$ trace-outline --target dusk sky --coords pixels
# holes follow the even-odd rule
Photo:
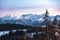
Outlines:
[[[7,15],[15,16],[19,17],[20,15],[27,14],[41,14],[45,13],[45,10],[48,9],[48,10],[51,16],[52,15],[58,15],[56,14],[60,15],[60,0],[0,0],[0,17]]]

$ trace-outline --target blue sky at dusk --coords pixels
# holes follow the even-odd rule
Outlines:
[[[2,16],[9,15],[14,16],[12,15],[19,17],[20,15],[32,13],[30,14],[40,14],[45,13],[45,11],[47,8],[50,13],[50,15],[54,15],[55,13],[55,15],[59,14],[60,16],[60,0],[0,0],[0,15]]]

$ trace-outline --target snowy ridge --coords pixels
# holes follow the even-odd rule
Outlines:
[[[8,17],[8,15],[0,18],[0,24],[2,24],[3,22],[3,24],[7,23],[16,24],[22,24],[35,25],[41,25],[39,24],[43,23],[44,19],[44,14],[38,15],[34,14],[36,15],[30,14],[26,14],[28,15],[23,15],[18,19],[15,18],[17,17],[12,17],[9,15]],[[54,20],[55,16],[49,16],[50,23],[51,22]],[[56,16],[58,21],[60,21],[60,15],[58,15]]]

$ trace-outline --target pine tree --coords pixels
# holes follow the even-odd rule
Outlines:
[[[56,40],[60,40],[59,38],[60,36],[58,35],[60,35],[58,31],[59,31],[58,20],[57,22],[57,18],[56,16],[53,23],[55,30],[55,34]]]
[[[46,40],[50,40],[49,35],[49,18],[48,14],[49,14],[48,10],[46,8],[45,18],[44,16],[45,20],[46,21],[44,21],[46,25],[45,29],[46,35]]]
[[[49,13],[47,9],[46,10],[46,11],[44,19],[45,24],[48,25],[49,23]]]

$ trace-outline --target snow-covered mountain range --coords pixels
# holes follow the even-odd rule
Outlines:
[[[20,16],[19,20],[18,18],[17,20],[16,17],[12,17],[9,15],[10,16],[5,16],[0,18],[0,24],[2,24],[3,22],[3,24],[7,23],[16,24],[21,24],[34,25],[39,25],[44,22],[44,18],[45,14],[38,15],[34,14],[29,14],[25,15]],[[55,16],[49,16],[50,23],[51,22],[54,20]],[[56,16],[58,21],[60,21],[60,15],[58,15]]]

